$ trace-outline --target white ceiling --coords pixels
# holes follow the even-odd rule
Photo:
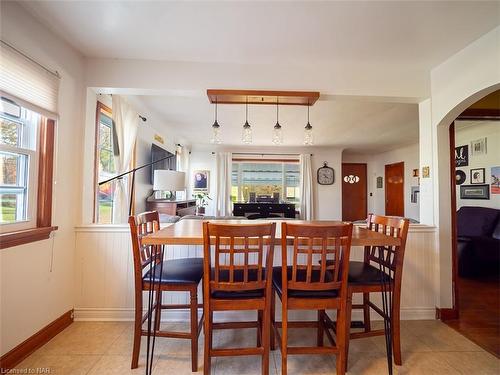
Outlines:
[[[218,1],[214,2],[80,1],[25,1],[23,7],[88,57],[152,60],[211,62],[270,65],[275,67],[300,66],[325,76],[361,85],[375,82],[383,88],[385,82],[396,81],[416,98],[428,96],[430,70],[496,26],[500,23],[500,2],[460,1],[399,1],[377,2],[346,1],[244,2]],[[315,132],[315,144],[346,147],[359,152],[389,150],[401,145],[418,141],[418,110],[416,104],[404,104],[401,97],[395,102],[381,102],[380,98],[329,97],[324,97],[312,108],[311,119]],[[142,96],[136,98],[138,103],[155,113],[191,144],[207,144],[210,137],[213,109],[205,96],[190,97],[180,96]],[[220,106],[219,118],[225,143],[241,145],[241,127],[244,121],[244,106]],[[270,145],[271,130],[275,122],[275,109],[267,106],[250,107],[250,122],[254,129],[254,145]],[[303,107],[284,107],[279,120],[285,130],[285,145],[301,145],[306,113]],[[208,88],[229,88],[215,85],[222,77],[211,77],[214,87],[199,87],[200,92]],[[271,80],[265,85],[271,89],[284,89]],[[378,95],[371,92],[366,96]]]

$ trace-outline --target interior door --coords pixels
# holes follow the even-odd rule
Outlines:
[[[385,165],[385,214],[389,216],[404,216],[404,162],[401,162],[392,164]]]
[[[364,220],[367,216],[367,165],[360,163],[342,163],[342,220],[347,221]]]

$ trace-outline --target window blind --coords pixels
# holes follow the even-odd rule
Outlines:
[[[57,117],[58,109],[58,93],[60,80],[59,76],[21,53],[3,41],[1,41],[0,47],[0,90],[3,96],[6,96],[22,105],[53,118]]]

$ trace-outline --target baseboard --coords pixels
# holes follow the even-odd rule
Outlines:
[[[435,318],[443,321],[450,320],[458,319],[458,311],[457,309],[449,308],[440,308],[436,307],[435,312]]]
[[[0,357],[0,373],[7,373],[7,370],[12,369],[32,353],[45,344],[70,325],[73,321],[74,311],[70,310],[52,322],[11,350]]]
[[[75,307],[74,317],[75,321],[134,321],[134,308],[79,308]],[[401,320],[431,320],[435,319],[435,308],[401,308]],[[248,320],[254,318],[255,312],[239,311],[237,312],[221,312],[216,314],[217,321]],[[162,312],[162,321],[179,322],[186,322],[190,319],[188,310],[170,310]],[[289,319],[312,320],[316,320],[316,313],[309,311],[292,311]],[[352,320],[363,320],[362,311],[353,311]],[[381,320],[380,316],[372,311],[371,320]],[[276,312],[277,319],[282,319],[278,308]]]

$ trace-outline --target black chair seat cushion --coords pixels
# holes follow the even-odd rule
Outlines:
[[[349,261],[349,269],[348,280],[349,284],[362,285],[369,285],[380,284],[381,280],[388,282],[392,280],[387,274],[379,270],[376,266],[360,261]]]
[[[300,290],[296,290],[288,289],[288,298],[336,298],[339,294],[338,290],[316,290],[312,291]],[[282,267],[280,266],[278,267],[274,267],[273,272],[273,285],[276,291],[281,298],[283,289],[282,284]],[[306,281],[306,270],[297,270],[297,281]],[[315,282],[319,281],[320,277],[320,270],[313,270],[311,276],[311,280]],[[287,269],[287,277],[290,281],[292,274],[292,268],[290,265]],[[325,278],[328,282],[328,273]]]
[[[215,299],[243,299],[262,298],[264,295],[264,289],[257,290],[252,290],[230,291],[213,291],[211,297]],[[229,270],[219,270],[219,282],[229,282]],[[244,278],[244,270],[234,270],[234,282],[243,282]],[[257,280],[258,271],[254,269],[250,269],[248,272],[248,280],[249,282]],[[215,270],[214,268],[211,269],[212,275],[211,279],[214,280]],[[263,269],[263,277],[265,277],[265,269]]]
[[[153,269],[153,276],[154,282],[159,282],[167,284],[198,284],[201,280],[203,276],[203,258],[185,258],[183,259],[177,259],[164,261],[161,269],[161,265],[156,265]],[[149,282],[150,278],[150,273],[149,266],[147,266],[148,272],[143,277],[143,282]],[[160,269],[162,274],[160,276]]]

